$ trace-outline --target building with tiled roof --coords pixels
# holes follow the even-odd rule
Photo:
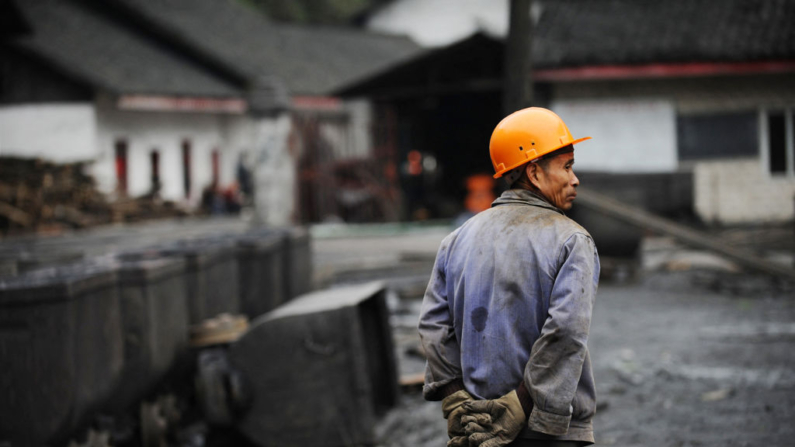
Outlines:
[[[340,85],[368,73],[394,64],[417,53],[418,46],[406,37],[364,32],[355,29],[329,26],[284,24],[268,21],[240,5],[232,4],[219,9],[217,0],[174,0],[152,1],[122,0],[118,2],[156,26],[161,34],[168,34],[225,65],[239,69],[247,78],[254,78],[266,73],[282,80],[292,95],[324,95]]]
[[[593,186],[659,213],[676,216],[693,211],[704,222],[730,224],[786,221],[795,218],[795,29],[795,0],[674,0],[662,2],[642,0],[535,0],[531,12],[533,19],[532,51],[534,103],[557,111],[576,135],[591,135],[594,139],[578,146],[577,169]],[[447,45],[433,47],[399,65],[338,89],[342,96],[367,97],[395,111],[396,122],[415,131],[410,138],[403,138],[402,154],[419,149],[445,170],[430,193],[443,195],[434,202],[463,202],[460,185],[467,176],[490,170],[487,150],[490,132],[503,115],[501,104],[507,13],[506,2],[467,1],[471,26],[468,34]],[[430,38],[418,24],[434,20],[443,31],[448,14],[438,12],[441,7],[454,14],[455,2],[444,0],[398,0],[372,13],[367,22],[370,29],[408,34],[419,41]],[[489,16],[496,7],[506,14],[502,22]],[[422,16],[425,10],[435,10],[434,16]],[[434,35],[435,41],[443,41],[444,36]]]
[[[220,0],[156,0],[107,2],[96,0],[7,0],[0,3],[2,22],[2,86],[0,93],[0,155],[42,157],[58,161],[92,161],[92,171],[104,192],[135,196],[157,191],[162,197],[195,206],[206,186],[234,184],[241,162],[253,170],[264,169],[256,178],[263,180],[258,189],[283,191],[283,195],[261,194],[270,218],[283,223],[295,217],[296,169],[305,151],[287,147],[289,133],[299,133],[292,120],[317,108],[336,115],[335,133],[367,117],[328,95],[334,88],[389,66],[418,51],[418,46],[408,39],[357,30],[276,24],[239,2]],[[356,150],[366,155],[366,141]],[[267,159],[270,164],[265,168],[255,163]]]

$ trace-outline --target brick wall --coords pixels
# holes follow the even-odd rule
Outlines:
[[[764,171],[758,158],[696,162],[693,167],[694,197],[694,205],[696,214],[707,223],[734,224],[789,221],[795,218],[795,178],[772,177]]]

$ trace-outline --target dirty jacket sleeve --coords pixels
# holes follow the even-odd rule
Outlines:
[[[572,404],[581,374],[587,351],[587,341],[599,272],[599,262],[593,241],[587,234],[575,233],[562,246],[557,260],[559,265],[550,296],[548,314],[538,339],[534,344],[524,374],[524,384],[528,389],[534,405],[528,419],[528,426],[532,430],[552,435],[562,435],[567,433],[572,414]]]
[[[440,400],[460,389],[464,389],[463,385],[460,358],[460,346],[455,334],[453,318],[448,302],[445,269],[448,237],[442,244],[437,254],[435,263],[422,305],[419,324],[419,332],[423,348],[427,358],[423,393],[426,400]]]

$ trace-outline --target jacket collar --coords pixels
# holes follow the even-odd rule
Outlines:
[[[535,192],[523,189],[511,189],[501,193],[503,194],[492,203],[492,207],[495,207],[503,205],[524,205],[535,206],[552,210],[565,215],[562,210],[559,209],[548,202],[541,196]]]

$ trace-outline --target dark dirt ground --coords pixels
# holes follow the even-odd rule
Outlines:
[[[750,275],[687,271],[650,273],[620,284],[605,282],[599,287],[589,343],[593,358],[599,405],[594,422],[597,445],[634,446],[795,446],[795,293],[792,288],[758,276]],[[387,415],[379,427],[383,446],[441,446],[447,441],[439,403],[424,402],[418,390],[405,390],[400,406]],[[408,327],[409,315],[418,310],[418,298],[402,300],[396,312],[401,318],[393,320],[402,374],[421,371],[422,361],[416,353],[417,338],[412,339],[413,328]]]
[[[727,261],[705,252],[681,247],[666,238],[646,238],[636,259],[626,260],[602,258],[603,276],[596,298],[589,344],[597,384],[598,410],[594,422],[597,445],[630,447],[635,446],[687,447],[704,446],[795,446],[795,285],[758,274],[744,273]],[[401,378],[423,373],[424,362],[416,330],[421,300],[440,241],[451,229],[447,227],[429,228],[381,226],[348,228],[339,234],[313,230],[314,285],[319,288],[382,279],[390,287],[389,302],[395,349]],[[440,403],[423,401],[419,385],[403,387],[398,405],[381,418],[375,429],[379,447],[440,447],[446,445],[446,422],[442,417]],[[795,240],[790,226],[773,229],[727,229],[718,235],[728,243],[791,266],[795,260]],[[234,430],[209,430],[199,413],[195,424],[179,429],[178,446],[205,446],[250,445]],[[135,426],[134,422],[120,421],[123,430]],[[192,380],[180,384],[193,390]],[[89,442],[81,445],[107,445]]]
[[[639,259],[619,261],[612,278],[603,278],[598,291],[589,341],[597,384],[598,410],[594,422],[597,445],[624,446],[795,446],[795,285],[761,275],[744,273],[704,252],[696,253],[665,243],[662,252],[659,243],[639,254]],[[400,404],[383,418],[376,429],[381,447],[446,445],[446,425],[438,402],[424,402],[418,387],[403,388]],[[390,302],[394,338],[401,376],[421,373],[424,365],[416,329],[424,277],[415,275],[411,280],[396,279],[400,272],[380,269],[371,276],[386,276],[397,286]],[[384,248],[396,246],[416,252],[422,251],[431,263],[440,235],[426,235],[422,244],[417,237],[406,238],[403,242],[385,241]],[[370,247],[355,256],[366,264],[364,252],[385,253],[374,240],[357,247]],[[316,247],[322,256],[327,243],[319,240]],[[603,266],[612,262],[603,258]]]

